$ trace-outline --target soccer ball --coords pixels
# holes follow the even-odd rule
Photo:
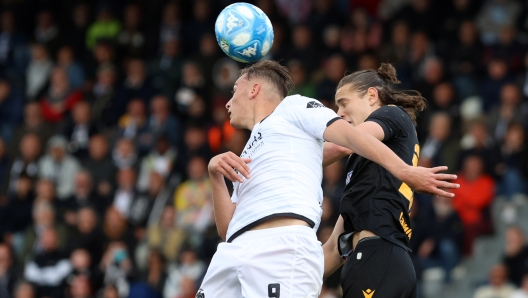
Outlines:
[[[264,57],[269,51],[273,43],[274,35],[272,26],[270,21],[266,14],[259,8],[251,4],[240,2],[229,5],[224,8],[217,18],[215,25],[215,32],[217,41],[222,50],[230,57],[237,61],[245,63],[250,63],[258,61]]]

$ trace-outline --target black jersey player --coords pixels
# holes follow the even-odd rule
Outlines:
[[[416,277],[409,253],[409,240],[413,234],[409,221],[409,215],[413,201],[413,192],[410,187],[375,163],[356,154],[352,154],[347,161],[346,170],[346,184],[340,204],[340,217],[332,235],[324,246],[325,260],[325,276],[329,275],[344,263],[341,278],[344,298],[399,298],[416,297]],[[416,91],[400,91],[392,88],[392,84],[400,83],[396,77],[396,71],[392,65],[383,63],[378,70],[359,71],[346,76],[340,81],[336,95],[336,103],[339,109],[338,115],[360,129],[374,136],[383,142],[407,164],[417,166],[419,154],[419,147],[415,127],[415,112],[423,110],[425,106],[424,98]],[[345,151],[341,151],[332,144],[326,144],[324,163],[328,164],[340,158]]]

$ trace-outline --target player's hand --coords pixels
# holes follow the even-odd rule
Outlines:
[[[252,162],[250,158],[242,158],[231,152],[225,152],[227,153],[220,154],[212,158],[209,164],[208,168],[210,175],[222,175],[228,179],[233,182],[237,181],[242,183],[244,181],[238,173],[243,174],[241,175],[247,179],[251,178],[250,177],[250,170],[246,163]]]
[[[409,166],[408,168],[403,171],[403,177],[401,180],[406,183],[410,188],[419,193],[425,193],[433,195],[437,195],[447,197],[454,197],[454,194],[442,189],[456,189],[461,186],[458,184],[449,182],[446,180],[453,180],[457,178],[457,176],[452,174],[439,173],[448,169],[446,166],[442,166],[431,168]]]

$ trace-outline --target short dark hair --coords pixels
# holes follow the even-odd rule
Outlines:
[[[286,97],[290,91],[294,89],[295,85],[291,77],[290,77],[288,69],[284,66],[280,65],[278,62],[270,60],[264,60],[248,66],[240,71],[240,77],[247,73],[247,79],[249,80],[253,77],[257,77],[266,79],[269,82],[276,87],[278,91],[282,98]]]

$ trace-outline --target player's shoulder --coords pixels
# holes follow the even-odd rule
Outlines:
[[[403,107],[394,105],[386,105],[379,108],[370,115],[367,120],[372,119],[385,119],[394,123],[409,124],[409,123],[414,125],[412,120],[408,113],[407,113]]]
[[[283,101],[284,106],[299,108],[323,108],[325,107],[322,103],[315,99],[297,94],[293,95],[290,95],[284,98]]]

